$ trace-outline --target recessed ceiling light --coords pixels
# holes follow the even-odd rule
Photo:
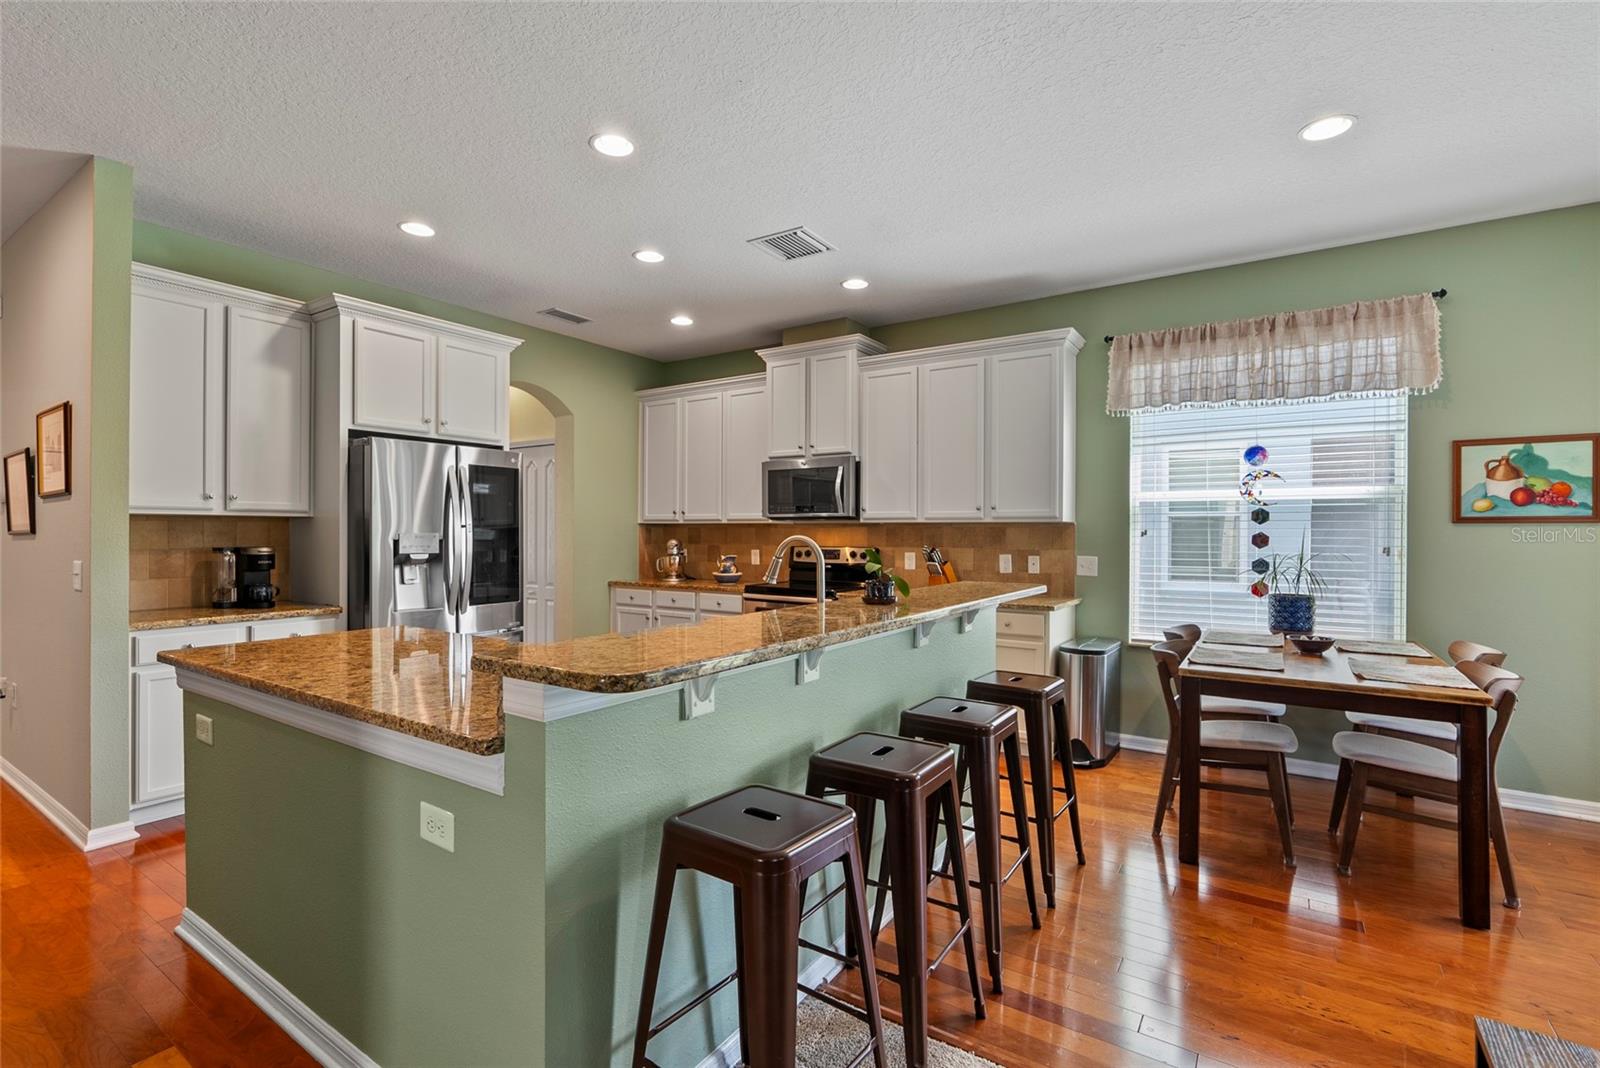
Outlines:
[[[682,314],[671,316],[670,323],[676,326],[685,327],[693,325],[694,321],[690,316]]]
[[[869,282],[862,278],[850,278],[841,282],[841,287],[851,290],[858,290],[868,288]]]
[[[1303,141],[1318,142],[1335,138],[1349,131],[1356,122],[1355,116],[1346,114],[1336,114],[1314,120],[1300,129],[1298,135]]]
[[[641,249],[636,251],[632,254],[635,259],[643,263],[652,264],[663,262],[665,257],[661,252],[653,249]]]
[[[424,222],[413,220],[399,223],[399,229],[409,235],[417,237],[431,237],[435,235],[435,229]]]
[[[631,155],[635,149],[634,144],[628,139],[618,134],[610,133],[594,135],[589,141],[590,146],[602,154],[613,157],[625,157]]]

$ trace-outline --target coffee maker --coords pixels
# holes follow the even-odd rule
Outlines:
[[[272,584],[272,572],[275,566],[275,550],[270,547],[236,547],[238,575],[238,603],[241,608],[257,609],[273,607],[280,588]]]

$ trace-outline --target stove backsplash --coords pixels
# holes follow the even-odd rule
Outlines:
[[[887,562],[917,587],[928,583],[920,548],[925,544],[940,547],[963,579],[995,581],[1040,581],[1056,595],[1075,595],[1075,525],[1070,523],[819,523],[643,524],[639,526],[639,578],[655,578],[654,560],[664,553],[667,540],[675,537],[687,547],[689,574],[696,578],[710,577],[721,555],[735,554],[746,582],[757,582],[781,539],[796,532],[808,535],[822,545],[877,546]],[[1027,557],[1033,553],[1041,557],[1040,575],[1027,575]],[[998,555],[1009,552],[1014,570],[1008,575],[1000,574]],[[905,552],[915,552],[918,566],[906,570],[903,558]],[[760,550],[761,565],[750,563],[750,550]]]

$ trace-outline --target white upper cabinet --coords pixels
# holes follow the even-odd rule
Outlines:
[[[1068,457],[1061,422],[1070,417],[1062,404],[1062,363],[1048,346],[990,356],[988,439],[988,514],[993,519],[1071,519],[1070,504],[1064,513],[1062,471]]]
[[[682,463],[681,434],[682,398],[672,397],[645,401],[640,406],[640,519],[647,522],[673,522],[678,521],[680,509],[680,474]]]
[[[419,435],[432,434],[435,403],[435,336],[430,332],[386,321],[356,318],[353,328],[352,360],[353,422],[357,427]]]
[[[312,394],[310,322],[303,316],[258,311],[233,305],[227,311],[225,438],[226,510],[256,513],[306,514],[310,511],[311,398]]]
[[[720,392],[685,397],[682,402],[682,434],[683,442],[681,519],[696,521],[716,521],[723,518],[723,501],[724,395]]]
[[[884,352],[884,346],[863,335],[855,334],[757,351],[767,365],[766,381],[771,422],[769,456],[779,457],[856,452],[858,359]]]
[[[437,397],[438,433],[444,437],[498,444],[502,439],[502,429],[509,421],[509,351],[462,342],[449,337],[440,337],[438,344]]]
[[[866,520],[914,520],[918,518],[919,368],[913,364],[866,371],[861,374],[860,405],[863,416],[861,423],[861,519]]]
[[[129,415],[129,510],[136,513],[205,514],[227,511],[244,514],[306,515],[311,513],[311,474],[313,375],[309,321],[298,302],[135,263],[131,315]]]
[[[763,520],[762,460],[768,455],[768,413],[767,390],[764,383],[756,382],[749,385],[727,389],[724,395],[723,424],[723,513],[727,520]]]
[[[923,463],[920,482],[922,518],[933,520],[971,520],[984,518],[984,408],[985,362],[980,358],[937,362],[920,367],[920,405],[919,438]]]

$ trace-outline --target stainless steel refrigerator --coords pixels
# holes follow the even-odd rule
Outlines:
[[[506,450],[367,436],[351,441],[349,463],[350,526],[349,615],[351,628],[407,625],[468,634],[520,634],[522,619],[520,475],[518,454]]]

